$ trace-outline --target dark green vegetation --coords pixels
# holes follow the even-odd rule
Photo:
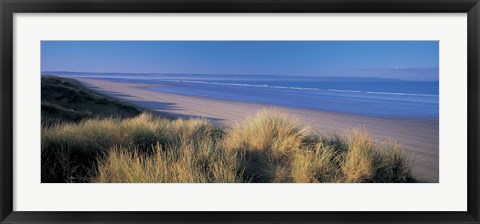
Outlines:
[[[393,142],[385,143],[377,142],[364,130],[349,131],[344,137],[313,134],[306,128],[298,124],[295,119],[281,112],[270,110],[259,111],[258,114],[230,128],[222,128],[205,119],[173,119],[141,111],[134,107],[95,93],[86,89],[73,80],[45,76],[42,80],[42,182],[118,182],[129,183],[168,182],[199,183],[208,182],[221,183],[244,182],[293,182],[304,183],[327,182],[415,182],[412,173],[412,162],[402,152],[401,146]]]
[[[127,118],[139,115],[141,111],[135,107],[121,103],[115,100],[88,90],[82,86],[75,80],[56,77],[42,77],[41,84],[41,95],[42,105],[41,103],[42,123],[43,126],[49,126],[55,123],[62,122],[77,122],[89,118],[105,118],[110,117]]]

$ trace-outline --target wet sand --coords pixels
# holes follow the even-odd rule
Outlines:
[[[403,145],[407,154],[413,158],[415,162],[414,173],[417,178],[426,182],[439,182],[439,146],[438,119],[424,118],[404,118],[392,119],[353,115],[329,112],[274,106],[298,117],[300,122],[311,127],[314,131],[340,134],[344,134],[346,130],[354,128],[366,128],[373,137],[380,140],[394,140]],[[152,111],[156,111],[184,118],[197,117],[208,118],[221,125],[229,126],[254,114],[260,109],[273,106],[268,105],[222,100],[168,93],[165,93],[144,89],[152,84],[123,83],[85,78],[74,78],[88,88],[101,93]]]

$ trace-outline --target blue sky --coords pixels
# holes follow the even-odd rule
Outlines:
[[[391,78],[409,80],[438,80],[439,54],[439,45],[437,41],[42,41],[41,56],[42,71],[104,72],[133,73],[170,73],[193,74],[247,74],[321,76],[364,77]]]

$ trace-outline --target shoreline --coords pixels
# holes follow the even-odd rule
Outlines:
[[[124,83],[87,78],[69,77],[76,80],[89,89],[146,109],[183,118],[197,118],[201,117],[209,119],[218,124],[225,126],[230,126],[235,123],[255,114],[259,110],[263,108],[278,108],[297,117],[300,123],[309,126],[313,131],[343,135],[346,130],[356,128],[366,128],[373,137],[380,140],[394,140],[403,145],[407,154],[415,161],[414,170],[415,176],[425,182],[439,182],[439,162],[438,119],[430,118],[394,118],[372,117],[306,109],[301,109],[222,100],[154,91],[143,88],[150,84]]]

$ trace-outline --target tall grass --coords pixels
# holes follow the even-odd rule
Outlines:
[[[247,119],[243,122],[235,125],[232,129],[228,130],[227,134],[223,142],[226,150],[238,151],[242,156],[242,166],[245,167],[244,178],[256,182],[291,182],[291,159],[294,153],[301,149],[303,140],[308,136],[308,128],[300,126],[295,118],[291,117],[285,113],[275,110],[267,110],[265,109],[260,111],[254,116]]]
[[[301,127],[296,120],[281,112],[269,110],[263,111],[226,131],[207,120],[196,119],[184,120],[172,120],[145,113],[133,118],[123,119],[116,118],[90,119],[75,123],[61,123],[42,129],[42,182],[140,182],[144,183],[157,182],[193,182],[197,183],[210,182],[220,183],[241,182],[294,182],[307,183],[330,182],[410,182],[415,181],[412,174],[412,161],[402,153],[401,145],[393,143],[377,143],[364,129],[350,132],[346,139],[313,135],[305,127]]]
[[[413,177],[411,173],[413,163],[410,158],[404,155],[399,144],[391,142],[376,144],[371,136],[364,130],[353,130],[350,134],[348,139],[349,149],[346,153],[342,166],[343,181],[348,182],[410,182],[414,181]]]
[[[207,120],[177,120],[173,121],[146,113],[133,118],[125,119],[112,118],[104,119],[91,119],[76,123],[61,123],[48,127],[43,128],[42,133],[42,181],[49,182],[64,182],[74,180],[81,182],[88,181],[88,174],[90,170],[95,168],[98,161],[103,159],[115,147],[134,149],[140,153],[148,155],[156,152],[154,145],[162,146],[168,148],[179,148],[187,146],[193,146],[197,147],[204,146],[207,140],[215,144],[216,138],[222,133],[220,129]],[[59,161],[69,165],[70,169],[65,170],[65,166],[58,166]]]
[[[196,146],[190,143],[169,147],[165,149],[160,144],[156,144],[152,147],[154,154],[150,156],[140,152],[134,148],[112,148],[107,159],[99,162],[98,170],[96,175],[92,181],[96,182],[109,183],[114,182],[133,183],[227,183],[242,182],[241,176],[237,175],[240,171],[234,154],[229,154],[219,149],[209,140],[201,142]]]
[[[286,113],[280,111],[263,109],[254,116],[247,119],[243,122],[236,125],[230,130],[227,137],[226,146],[228,148],[245,148],[251,150],[268,150],[277,156],[290,153],[289,151],[295,150],[301,147],[302,141],[308,134],[308,128],[300,126],[295,118],[291,117]]]
[[[337,156],[334,150],[329,146],[319,144],[315,149],[311,150],[301,150],[296,153],[293,158],[292,167],[292,178],[294,182],[305,183],[318,183],[325,182],[323,183],[335,182],[338,174],[338,165],[336,162]]]

